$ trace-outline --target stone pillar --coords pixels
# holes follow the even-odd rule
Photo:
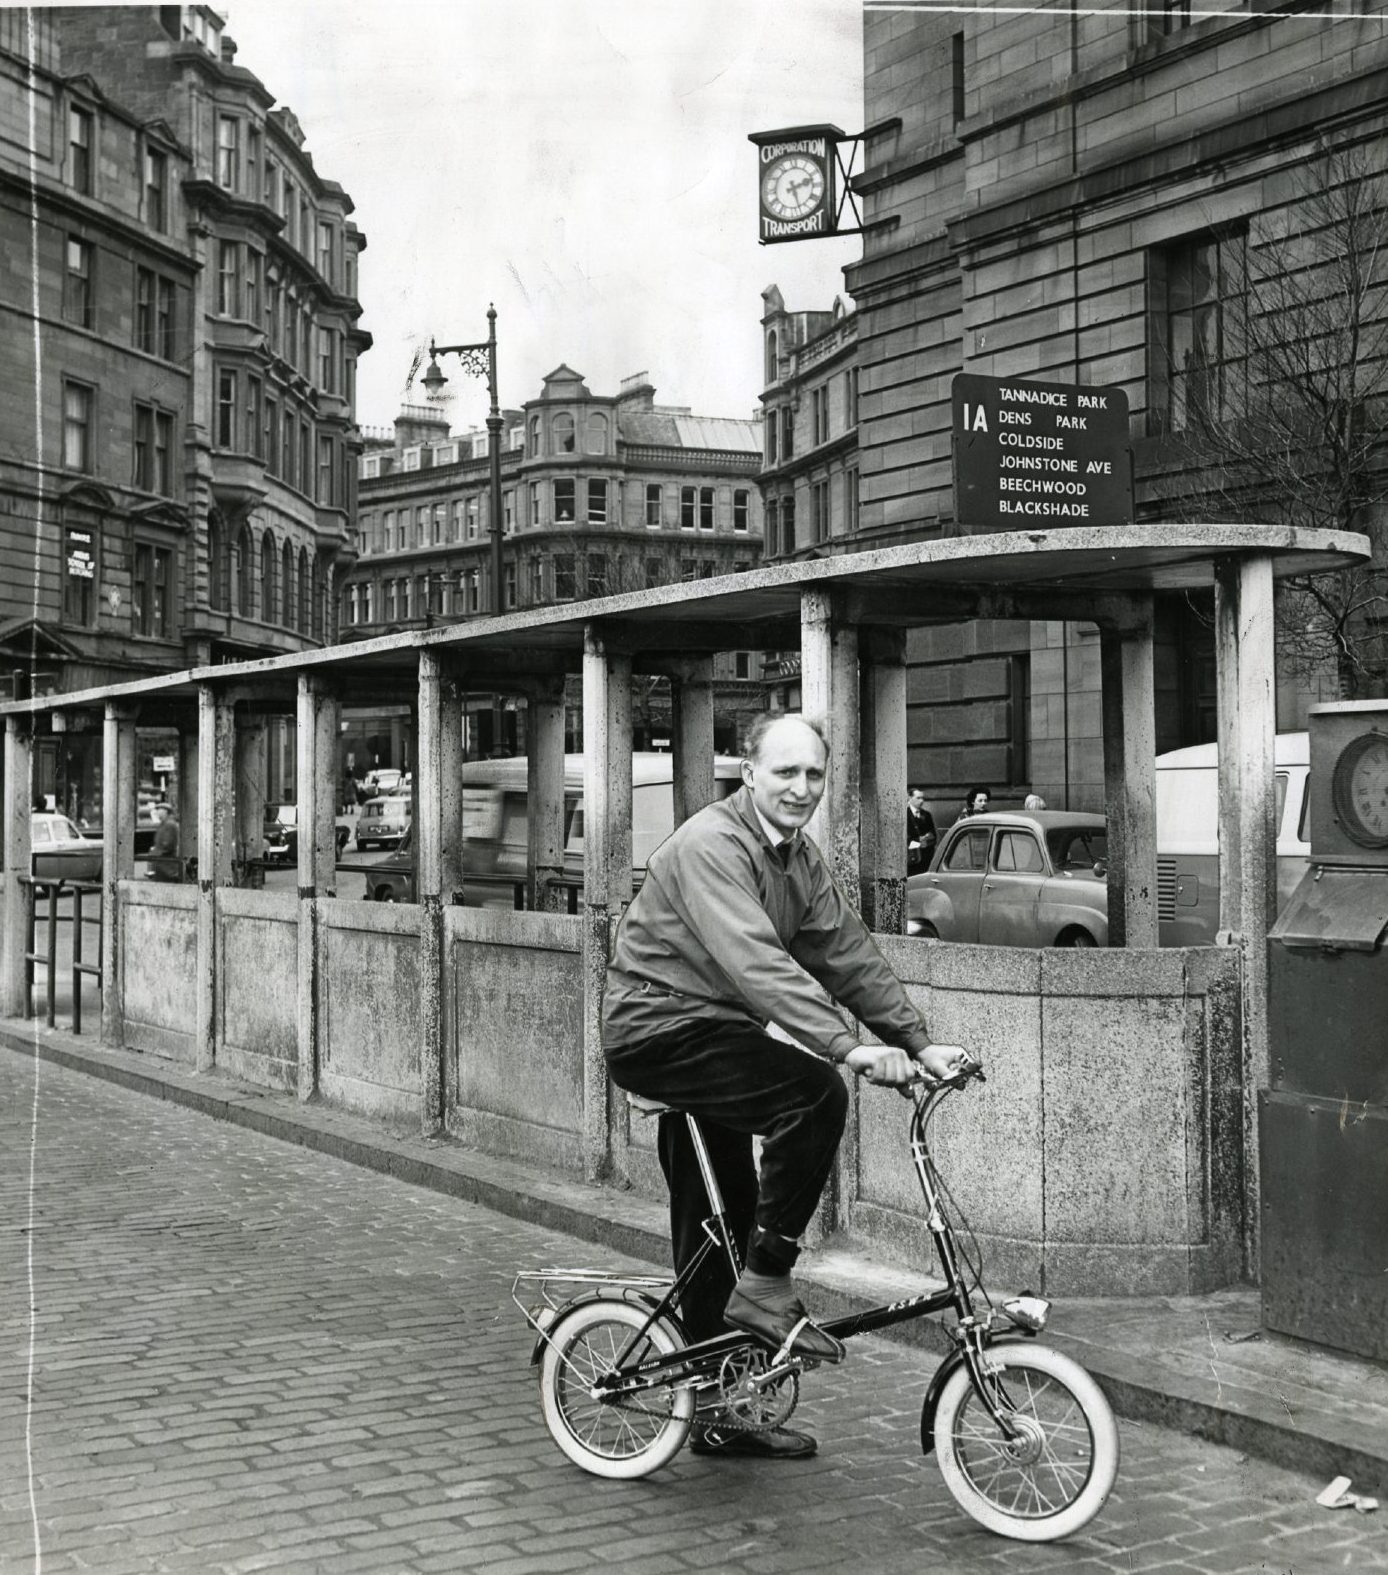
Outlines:
[[[567,912],[568,894],[560,879],[564,872],[565,812],[564,703],[562,680],[558,684],[533,687],[527,702],[528,753],[527,758],[527,905],[534,911]]]
[[[715,790],[714,763],[714,707],[711,657],[704,657],[681,664],[671,677],[673,759],[672,766],[673,825],[677,826],[714,800]]]
[[[337,741],[340,705],[319,674],[303,673],[298,678],[296,725],[296,778],[298,918],[297,1091],[300,1101],[309,1099],[317,1088],[321,1051],[318,1014],[319,950],[318,904],[321,898],[335,896],[336,858]]]
[[[630,898],[632,889],[631,790],[632,721],[630,656],[608,650],[601,631],[591,624],[585,632],[583,675],[583,715],[585,807],[585,875],[583,953],[584,997],[584,1170],[588,1180],[603,1180],[611,1169],[609,1082],[601,1049],[601,1011],[609,949],[610,921]]]
[[[873,930],[900,935],[905,931],[907,858],[905,830],[908,790],[905,631],[884,629],[871,631],[866,637],[862,675],[861,885],[864,915]]]
[[[4,798],[4,893],[2,951],[0,955],[0,1015],[15,1018],[25,1015],[27,1006],[25,958],[30,891],[21,880],[31,869],[32,752],[32,722],[27,715],[11,715],[6,718]]]
[[[802,708],[805,715],[823,722],[830,734],[828,785],[824,798],[807,830],[824,854],[839,884],[855,906],[860,902],[860,732],[857,628],[841,618],[836,593],[809,589],[801,594]]]
[[[116,1048],[123,1044],[123,993],[120,969],[119,882],[133,878],[137,764],[135,708],[107,702],[104,723],[102,801],[103,842],[102,989],[102,1043]]]
[[[198,880],[196,1061],[197,1070],[208,1070],[215,1064],[217,1044],[217,927],[216,890],[231,880],[236,827],[235,784],[236,729],[233,702],[220,698],[210,685],[199,686],[199,799],[197,821],[197,876]]]
[[[1260,1270],[1260,1160],[1257,1124],[1258,1092],[1269,1086],[1267,940],[1276,905],[1276,837],[1274,607],[1271,557],[1225,558],[1216,562],[1216,640],[1219,762],[1220,942],[1239,946],[1242,956],[1243,1093],[1246,1273],[1257,1280]]]
[[[241,865],[261,858],[264,846],[264,821],[266,776],[267,720],[263,715],[252,713],[243,716],[240,725],[234,729],[235,747],[235,769],[233,802],[235,831],[234,858]]]
[[[1109,945],[1151,949],[1158,945],[1155,807],[1155,728],[1152,625],[1149,615],[1138,627],[1100,628],[1106,808],[1109,856],[1108,883]]]

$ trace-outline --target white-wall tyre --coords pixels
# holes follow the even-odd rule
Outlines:
[[[1081,1365],[1056,1350],[1029,1342],[1003,1342],[989,1347],[984,1356],[1027,1436],[1021,1448],[1010,1446],[975,1393],[967,1366],[957,1368],[943,1387],[933,1423],[934,1448],[945,1483],[962,1508],[989,1531],[1017,1540],[1040,1543],[1069,1536],[1087,1524],[1102,1508],[1116,1480],[1119,1458],[1118,1432],[1112,1409],[1096,1382]]]
[[[647,1310],[624,1301],[601,1299],[584,1303],[559,1320],[548,1334],[540,1364],[540,1386],[544,1420],[559,1449],[574,1463],[594,1475],[616,1480],[640,1479],[667,1464],[677,1454],[688,1436],[695,1406],[693,1390],[658,1387],[620,1404],[595,1401],[587,1392],[592,1383],[614,1364],[627,1344],[649,1317]],[[637,1360],[678,1350],[684,1343],[671,1325],[660,1319],[647,1330]]]

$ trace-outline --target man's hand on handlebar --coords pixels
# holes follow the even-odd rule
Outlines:
[[[845,1064],[854,1072],[873,1084],[902,1088],[919,1079],[922,1073],[936,1081],[952,1078],[974,1062],[962,1047],[949,1045],[930,1045],[914,1056],[896,1047],[863,1044],[856,1047],[845,1059]]]
[[[972,1063],[972,1059],[962,1047],[951,1045],[930,1045],[916,1055],[914,1064],[936,1080],[942,1080],[955,1076]]]

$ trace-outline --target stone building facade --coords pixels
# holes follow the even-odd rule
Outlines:
[[[545,378],[538,396],[505,413],[501,459],[502,612],[735,573],[760,562],[763,545],[762,503],[757,484],[761,455],[760,423],[754,419],[695,416],[689,409],[655,403],[655,390],[644,373],[625,379],[616,394],[593,394],[580,374],[561,364]],[[396,420],[393,442],[370,441],[360,463],[357,559],[341,584],[338,614],[344,640],[489,613],[493,600],[489,437],[484,431],[454,434],[441,408],[412,406]],[[732,748],[737,722],[759,706],[760,656],[748,650],[720,656],[715,676],[721,740]],[[353,723],[350,752],[374,764],[407,763],[404,721],[364,717]],[[658,748],[669,727],[663,687],[636,695],[637,743]],[[514,723],[497,722],[489,703],[478,705],[478,750],[521,748]]]
[[[236,58],[219,16],[206,6],[92,6],[0,12],[0,100],[11,123],[0,143],[0,222],[8,286],[0,303],[11,328],[0,340],[10,398],[0,414],[0,556],[0,638],[9,667],[26,669],[39,690],[67,690],[216,661],[292,651],[335,638],[334,576],[350,554],[358,438],[354,421],[355,361],[371,342],[357,324],[356,257],[364,245],[344,189],[317,173],[296,120]],[[87,797],[98,761],[71,768]]]
[[[1388,35],[1380,2],[1358,6],[1229,5],[1217,16],[1180,4],[1136,10],[1116,3],[1070,11],[869,10],[865,14],[865,165],[855,184],[864,209],[863,259],[845,271],[855,308],[860,397],[857,437],[859,544],[952,535],[951,382],[957,372],[1122,388],[1129,401],[1139,519],[1200,518],[1182,439],[1193,401],[1233,383],[1231,282],[1245,265],[1304,224],[1306,172],[1325,145],[1363,150],[1370,168],[1384,169],[1388,110]],[[991,623],[915,634],[910,645],[911,771],[940,800],[978,780],[1007,803],[1034,787],[1055,807],[1102,808],[1098,649],[1090,625]],[[1162,606],[1157,633],[1158,749],[1213,736],[1213,666],[1207,608],[1181,597]],[[1299,726],[1316,689],[1288,680],[1279,689],[1279,727]],[[797,390],[773,382],[768,365],[767,403],[796,401]],[[794,556],[824,548],[806,541],[797,502]]]

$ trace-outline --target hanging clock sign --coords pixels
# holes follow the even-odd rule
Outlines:
[[[847,137],[836,125],[820,124],[753,133],[749,139],[758,147],[759,240],[765,244],[816,238],[854,232],[840,229],[839,144],[859,140]]]

